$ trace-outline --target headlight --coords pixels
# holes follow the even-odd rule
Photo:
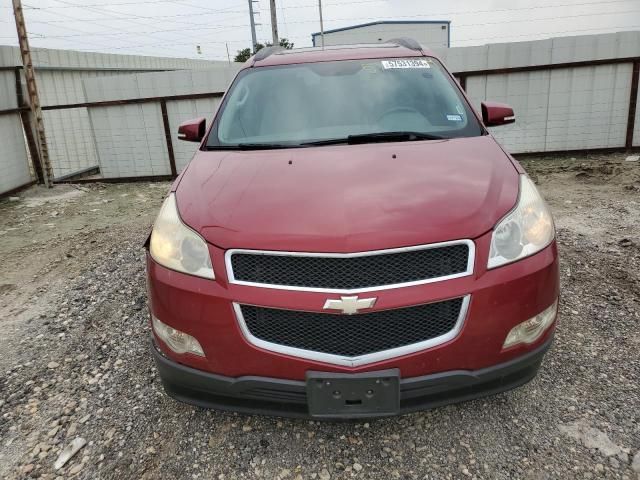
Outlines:
[[[175,329],[165,324],[154,316],[152,316],[152,322],[153,328],[159,338],[165,342],[170,349],[179,354],[189,353],[200,356],[205,356],[202,348],[198,341],[193,337],[185,333]]]
[[[150,243],[150,253],[153,259],[162,266],[181,272],[211,279],[215,278],[207,245],[205,241],[195,232],[183,224],[178,213],[174,194],[170,194],[164,202],[153,228]]]
[[[531,179],[521,174],[519,197],[517,206],[495,226],[492,237],[488,264],[488,268],[494,268],[533,255],[550,244],[555,236],[555,231],[552,216],[546,204]]]
[[[538,340],[541,336],[552,324],[556,317],[558,304],[558,299],[552,305],[542,312],[534,317],[526,321],[519,324],[509,332],[503,345],[504,349],[521,343],[530,344]]]

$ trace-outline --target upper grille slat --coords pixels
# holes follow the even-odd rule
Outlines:
[[[466,241],[432,247],[428,246],[352,255],[312,254],[285,254],[274,252],[232,251],[230,257],[231,278],[233,282],[311,289],[345,291],[432,281],[436,279],[463,275],[469,273],[470,242]]]
[[[461,317],[463,297],[450,300],[397,309],[379,311],[354,315],[346,315],[286,310],[244,305],[240,306],[243,321],[250,335],[257,339],[276,345],[341,356],[352,357],[390,350],[435,339],[453,331]]]

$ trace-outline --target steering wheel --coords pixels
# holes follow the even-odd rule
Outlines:
[[[392,114],[401,113],[407,113],[419,115],[420,117],[424,118],[424,116],[421,112],[416,109],[412,107],[404,106],[394,107],[389,109],[384,112],[377,118],[376,122],[380,122],[383,118]]]

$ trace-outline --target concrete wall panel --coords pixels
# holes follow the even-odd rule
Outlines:
[[[467,89],[476,107],[485,99],[500,101],[513,105],[517,118],[516,124],[492,129],[497,137],[512,153],[624,146],[632,66],[630,62],[616,65],[467,77]],[[99,101],[224,92],[241,65],[222,62],[33,49],[42,105],[52,105]],[[68,175],[99,164],[106,177],[170,174],[162,120],[159,103],[120,106],[46,111],[44,117],[55,176]],[[411,25],[379,25],[327,35],[327,43],[370,41],[372,35],[385,40],[400,36],[413,36],[436,50],[451,70],[472,72],[478,70],[640,56],[640,31],[448,49],[438,47],[440,25]],[[18,182],[26,183],[30,177],[21,124],[18,115],[0,116],[2,147],[0,154],[0,168],[7,173],[0,182],[0,190]],[[183,168],[192,156],[195,144],[177,141],[177,125],[186,119],[201,116],[211,119],[220,99],[213,97],[199,100],[169,101],[167,107],[178,171]],[[0,110],[16,108],[14,75],[12,71],[0,71]],[[21,63],[17,47],[0,46],[0,66],[15,66]],[[640,104],[636,111],[634,145],[640,145]],[[151,70],[171,70],[190,69],[186,71],[147,72]],[[429,30],[437,40],[423,37]]]
[[[454,72],[477,70],[484,70],[488,68],[488,55],[489,47],[486,45],[482,46],[477,46],[460,48],[442,49],[434,49],[435,53],[439,56],[450,70]]]
[[[204,99],[172,101],[167,102],[167,108],[177,169],[179,173],[186,166],[193,156],[199,144],[192,142],[179,141],[177,133],[180,123],[193,118],[203,117],[207,119],[207,125],[208,127],[220,102],[220,98],[208,98]]]
[[[167,175],[171,173],[165,139],[160,105],[156,103],[103,107],[95,107],[90,109],[90,116],[97,148],[102,176],[106,178],[160,175]]]
[[[18,114],[9,114],[0,116],[0,194],[1,194],[26,184],[31,181],[21,121]]]
[[[46,127],[47,141],[50,159],[53,169],[55,179],[98,166],[98,161],[93,133],[87,108],[70,109],[44,111],[43,115]]]
[[[606,59],[609,58],[623,58],[640,56],[640,31],[631,31],[607,34],[563,37],[559,37],[552,39],[553,43],[553,50],[552,63],[560,63]]]
[[[167,101],[167,109],[177,170],[182,171],[193,155],[197,144],[178,140],[177,129],[180,123],[191,118],[205,117],[210,121],[215,113],[221,96],[239,69],[239,64],[234,66],[207,70],[146,73],[117,77],[88,79],[84,81],[87,100],[92,102],[219,92],[217,97],[193,100]],[[90,116],[95,132],[98,157],[101,171],[104,176],[170,175],[169,162],[159,102],[138,105],[90,107]],[[108,132],[110,128],[115,128],[114,135],[123,139],[117,146],[98,130]],[[141,128],[145,128],[144,141],[136,141]],[[155,148],[155,153],[149,157],[146,151],[150,147]],[[118,122],[118,117],[123,117],[122,122]],[[154,111],[158,116],[153,119]],[[125,167],[132,162],[131,168]],[[135,134],[129,135],[129,130]]]
[[[16,108],[17,106],[16,90],[15,75],[13,71],[0,71],[0,110],[11,109]]]
[[[620,64],[555,70],[551,72],[549,99],[549,108],[545,150],[549,151],[569,149],[579,149],[617,147],[623,147],[625,142],[630,90],[632,64]]]
[[[549,79],[550,73],[546,71],[537,72],[495,75],[471,77],[467,80],[467,88],[475,107],[480,111],[480,103],[484,100],[491,100],[506,103],[513,107],[516,118],[515,124],[491,128],[493,135],[512,153],[544,151],[547,120]]]

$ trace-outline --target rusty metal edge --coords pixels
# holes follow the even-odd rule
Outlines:
[[[632,151],[640,151],[640,147],[631,147],[630,149],[625,146],[621,146],[619,147],[605,147],[582,149],[562,150],[548,151],[515,153],[511,154],[515,159],[535,156],[558,155],[570,155],[590,153],[594,154],[603,153],[614,153]]]
[[[177,169],[176,164],[175,155],[172,142],[170,125],[169,120],[166,102],[166,100],[161,98],[160,102],[163,124],[165,138],[169,160],[171,175],[176,178],[177,174]]]
[[[638,101],[638,94],[640,78],[640,60],[636,60],[633,65],[632,74],[628,115],[625,146],[629,149],[633,148],[636,110]]]
[[[29,114],[29,110],[24,100],[24,94],[22,88],[21,77],[19,68],[15,68],[14,71],[16,96],[18,105],[21,109],[19,114],[21,119],[23,130],[27,141],[27,145],[37,179],[37,183],[44,184],[44,179],[41,160],[35,138],[34,137]]]
[[[60,180],[54,180],[54,184],[82,184],[105,183],[124,183],[147,182],[157,182],[170,181],[174,179],[174,177],[170,175],[160,175],[156,176],[125,177],[107,178],[91,178]]]
[[[148,97],[129,99],[92,102],[85,102],[73,104],[51,105],[43,106],[40,108],[44,111],[67,109],[111,106],[125,105],[166,101],[190,100],[223,96],[223,92],[210,92],[208,93],[189,94],[168,96]],[[29,111],[29,107],[20,107],[0,110],[0,115],[7,114],[18,113],[22,111]]]
[[[99,174],[100,172],[99,166],[92,166],[79,171],[57,177],[54,179],[54,183],[58,182],[76,180],[86,177]]]
[[[466,83],[466,77],[476,76],[551,70],[567,68],[572,68],[629,63],[634,63],[640,61],[640,57],[625,57],[621,58],[592,60],[546,64],[515,67],[510,67],[495,69],[460,71],[452,72],[453,75],[461,79],[461,83]],[[85,102],[73,104],[55,105],[41,106],[42,110],[49,110],[123,105],[141,103],[178,100],[185,100],[207,98],[220,96],[225,92],[210,92],[206,93],[151,97],[94,102]],[[0,115],[20,112],[21,108],[14,108],[12,109],[0,110]]]
[[[640,57],[622,57],[622,58],[590,60],[549,64],[532,65],[516,67],[509,67],[492,69],[461,71],[452,72],[454,76],[472,76],[502,74],[528,72],[544,70],[553,70],[569,68],[573,68],[630,63],[640,61]]]
[[[222,96],[224,92],[210,92],[208,93],[188,94],[180,95],[145,97],[132,99],[114,100],[94,102],[84,102],[75,104],[55,105],[42,106],[42,111],[49,110],[96,107],[109,106],[113,106],[144,103],[167,101],[190,100]]]
[[[36,185],[36,181],[32,179],[32,181],[4,192],[0,193],[0,199],[3,199],[14,195],[19,192],[28,188],[34,185]]]

